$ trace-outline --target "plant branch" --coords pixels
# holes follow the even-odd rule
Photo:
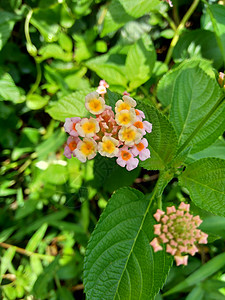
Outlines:
[[[171,59],[174,48],[176,45],[179,39],[180,35],[182,31],[185,26],[186,23],[191,16],[198,5],[198,4],[200,0],[194,0],[191,6],[186,13],[183,18],[178,27],[172,40],[165,60],[165,64],[167,64],[168,65]]]
[[[55,258],[55,256],[48,255],[36,253],[29,251],[23,248],[18,247],[13,245],[1,242],[0,245],[0,247],[7,249],[12,248],[14,248],[16,252],[18,252],[19,253],[30,257],[31,256],[35,256],[41,258],[39,259],[48,260],[50,262],[54,260]]]

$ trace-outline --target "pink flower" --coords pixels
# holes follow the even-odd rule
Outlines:
[[[128,96],[130,96],[130,92],[129,94],[126,90],[125,92],[124,90],[123,95]]]
[[[142,134],[145,135],[147,131],[149,134],[152,130],[152,124],[150,122],[146,121],[137,120],[133,125],[134,126],[142,131]]]
[[[66,118],[64,126],[65,131],[71,135],[72,136],[77,137],[78,135],[78,133],[76,129],[76,124],[80,122],[81,118],[79,117],[74,117],[70,118]]]
[[[156,213],[153,215],[156,220],[159,224],[154,225],[154,234],[158,236],[150,243],[153,247],[155,252],[160,250],[160,243],[166,244],[166,252],[167,252],[174,256],[177,266],[182,264],[187,266],[188,259],[188,255],[182,255],[183,253],[193,255],[199,251],[195,244],[206,244],[208,235],[204,233],[199,229],[196,228],[201,224],[202,220],[197,216],[190,215],[189,210],[189,205],[182,202],[176,210],[175,206],[167,207],[167,214],[163,211],[158,209]]]
[[[110,87],[109,86],[109,84],[104,80],[100,80],[99,85],[100,86],[104,86],[106,88]]]
[[[134,158],[130,150],[129,151],[127,146],[123,146],[123,147],[119,149],[118,157],[116,161],[119,166],[124,167],[126,166],[126,168],[129,172],[130,171],[134,169],[138,166],[139,160],[136,158]]]
[[[148,145],[147,139],[143,138],[140,142],[140,143],[134,145],[131,149],[132,154],[135,156],[139,155],[139,159],[143,161],[150,157],[150,150],[146,148]]]
[[[145,118],[145,116],[144,112],[138,109],[135,109],[135,111],[137,118],[141,121],[143,121],[141,120]]]
[[[64,149],[64,155],[69,159],[73,158],[72,157],[72,153],[75,158],[74,150],[77,148],[77,144],[78,144],[80,140],[81,142],[80,138],[71,136],[69,136],[67,140],[67,143]]]
[[[170,7],[173,7],[173,4],[171,0],[162,0],[168,3]]]

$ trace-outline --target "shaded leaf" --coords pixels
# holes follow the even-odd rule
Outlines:
[[[214,158],[204,158],[189,165],[179,178],[180,184],[188,189],[191,198],[194,203],[201,208],[211,212],[217,215],[225,216],[225,160]]]

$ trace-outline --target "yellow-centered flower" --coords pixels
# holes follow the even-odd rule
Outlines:
[[[83,118],[80,122],[76,124],[76,129],[78,133],[81,137],[93,137],[100,129],[99,124],[96,119],[92,118],[88,119],[89,118]]]
[[[84,138],[82,142],[81,140],[77,145],[77,147],[74,151],[75,154],[78,159],[82,162],[86,162],[87,159],[91,159],[95,157],[97,152],[97,144],[93,139],[89,138]]]
[[[115,119],[118,125],[125,126],[129,126],[133,124],[136,120],[136,116],[135,111],[134,109],[129,109],[131,110],[122,110],[116,114]]]
[[[132,125],[129,127],[127,127],[123,126],[120,130],[118,134],[120,140],[124,142],[126,146],[134,146],[132,145],[137,144],[141,141],[142,135],[142,134],[141,130]]]
[[[105,110],[105,102],[103,98],[98,96],[100,95],[96,92],[93,92],[89,94],[85,97],[85,106],[87,110],[93,114],[97,115],[101,113]]]
[[[101,143],[100,141],[98,145],[98,150],[99,152],[102,156],[113,157],[117,156],[119,149],[117,147],[119,143],[119,141],[114,138],[108,136],[104,136]]]

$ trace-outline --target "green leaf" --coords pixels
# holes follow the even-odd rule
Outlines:
[[[111,85],[118,85],[122,86],[126,88],[127,84],[126,74],[125,69],[125,55],[115,54],[105,54],[90,60],[85,63],[88,68],[95,72],[96,72],[99,77],[104,79]]]
[[[225,216],[225,160],[214,158],[204,158],[189,165],[179,178],[180,184],[188,189],[191,198],[194,203],[201,208],[211,212],[217,215]]]
[[[131,185],[138,176],[140,172],[140,168],[137,168],[131,171],[127,171],[126,168],[121,167],[117,164],[115,160],[111,158],[103,157],[99,155],[95,157],[94,164],[94,178],[92,182],[91,181],[92,185],[96,188],[100,188],[101,187],[106,191],[110,192],[110,193],[114,192],[118,188]]]
[[[26,250],[29,251],[34,252],[37,248],[42,240],[45,234],[48,227],[48,226],[45,222],[33,235],[29,241],[26,247]]]
[[[32,17],[30,21],[30,22],[33,26],[37,28],[44,38],[46,42],[52,42],[57,41],[60,28],[59,24],[60,14],[60,5],[56,5],[51,8],[43,9],[39,8],[33,11]]]
[[[200,228],[203,232],[210,233],[212,234],[221,236],[224,240],[225,238],[225,217],[217,216],[209,216],[205,218],[204,218],[203,222],[200,226]]]
[[[150,79],[154,66],[156,59],[156,55],[154,47],[150,38],[148,35],[144,35],[141,39],[138,40],[135,44],[130,47],[127,55],[126,62],[126,73],[128,78],[130,82],[129,86],[131,90],[137,88],[148,80]]]
[[[215,79],[208,76],[200,67],[196,66],[190,68],[186,68],[181,71],[174,82],[172,95],[171,99],[170,120],[173,124],[178,137],[178,142],[180,146],[180,150],[188,146],[192,146],[191,152],[193,153],[198,152],[211,144],[223,133],[225,126],[225,120],[224,116],[225,112],[225,102],[221,96],[221,90]]]
[[[155,107],[139,102],[138,103],[137,108],[141,110],[145,113],[146,120],[152,123],[152,133],[147,133],[145,137],[147,138],[151,155],[151,157],[140,164],[143,167],[148,170],[161,170],[165,169],[166,165],[174,158],[177,148],[177,138],[176,134],[172,125],[167,118],[158,111]]]
[[[186,298],[186,300],[202,300],[204,296],[205,291],[204,290],[201,285],[197,285],[188,295]]]
[[[0,12],[0,50],[1,50],[7,41],[10,36],[12,30],[14,26],[16,20],[20,19],[20,17],[12,13],[2,10]]]
[[[65,166],[58,164],[51,164],[43,173],[42,180],[45,182],[51,183],[56,185],[60,185],[66,183],[66,180],[67,182],[69,176],[67,168]]]
[[[184,290],[188,288],[201,282],[225,266],[225,253],[223,253],[213,258],[205,264],[198,269],[198,270],[193,273],[187,278],[164,294],[165,296],[173,294]]]
[[[207,148],[199,152],[193,154],[189,154],[187,160],[185,160],[186,163],[190,163],[200,159],[202,158],[213,157],[224,159],[225,159],[225,150],[224,152],[225,146],[225,140],[221,137],[214,143]]]
[[[85,107],[85,96],[93,90],[85,90],[83,91],[79,91],[65,96],[59,100],[51,106],[46,109],[46,111],[53,119],[65,122],[65,118],[76,117],[87,117],[88,113],[88,112]]]
[[[207,2],[207,11],[210,16],[210,17],[213,27],[215,33],[217,38],[217,43],[223,56],[224,64],[225,62],[225,22],[224,24],[225,7],[222,5],[215,4],[211,5],[210,6]]]
[[[195,58],[191,58],[193,59],[183,61],[179,66],[175,65],[175,67],[165,74],[161,79],[158,84],[157,91],[157,96],[162,104],[164,105],[162,106],[167,106],[171,104],[174,92],[176,81],[177,79],[183,71],[185,69],[194,68],[192,67],[198,66],[204,70],[207,74],[213,78],[215,78],[215,76],[213,70],[212,70],[210,61],[208,61],[203,59]]]
[[[48,44],[43,46],[39,49],[38,54],[41,55],[37,57],[37,61],[40,62],[41,62],[44,60],[51,58],[60,59],[58,60],[66,61],[70,62],[72,59],[72,53],[64,52],[62,48],[58,44],[52,43],[54,44]]]
[[[15,84],[10,74],[6,73],[0,68],[0,99],[14,101],[12,102],[16,103],[20,102],[20,94],[19,90]]]
[[[40,95],[36,94],[32,94],[27,96],[27,102],[26,100],[27,107],[33,110],[37,110],[43,108],[46,104],[47,106],[48,100],[49,102],[49,97],[47,96],[43,97]]]
[[[58,295],[57,299],[60,300],[74,300],[74,298],[71,292],[65,287],[60,287],[57,292],[57,297]]]
[[[175,61],[178,61],[189,58],[199,56],[209,60],[213,60],[213,64],[215,68],[220,69],[223,63],[223,58],[220,50],[216,42],[216,38],[214,33],[208,30],[198,29],[197,30],[185,31],[181,36],[173,51],[173,57]]]
[[[52,263],[49,264],[38,277],[33,287],[33,291],[34,297],[41,299],[46,299],[48,292],[48,287],[51,280],[53,280],[54,276],[56,272],[59,267],[59,256],[57,256]]]
[[[109,33],[113,31],[117,30],[121,27],[126,23],[140,17],[149,12],[155,9],[159,3],[159,1],[157,0],[153,0],[149,2],[149,0],[114,0],[109,4],[106,15],[104,20],[103,29],[101,35],[104,36]]]
[[[96,299],[153,299],[163,285],[171,264],[171,257],[163,251],[154,253],[149,243],[153,236],[153,227],[154,221],[152,215],[149,211],[151,201],[140,192],[136,190],[128,188],[124,188],[115,192],[111,198],[98,223],[90,239],[87,249],[84,267],[84,282],[87,299],[95,300]]]

